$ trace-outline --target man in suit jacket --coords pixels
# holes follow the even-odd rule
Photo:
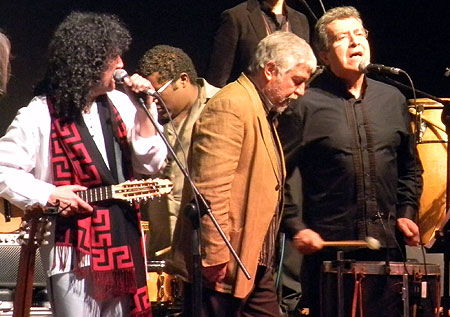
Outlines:
[[[209,82],[217,87],[222,87],[227,83],[236,79],[247,67],[259,41],[276,30],[288,31],[293,33],[309,42],[309,25],[306,16],[286,5],[284,0],[248,0],[222,13],[220,26],[216,33],[209,67],[206,78]]]
[[[201,219],[201,241],[205,255],[202,260],[203,292],[201,315],[206,316],[268,315],[275,316],[281,314],[272,275],[275,264],[275,242],[280,220],[285,175],[283,155],[275,128],[276,116],[286,108],[290,99],[304,94],[305,84],[316,67],[316,60],[310,47],[304,40],[289,32],[276,32],[260,42],[247,74],[243,74],[234,82],[226,86],[209,101],[194,127],[188,162],[190,173],[201,194],[210,202],[212,212],[252,277],[248,281],[208,216]],[[188,278],[192,278],[191,261],[192,252],[191,239],[192,227],[185,215],[180,215],[176,226],[172,245],[176,267],[186,269]],[[182,201],[186,203],[192,199],[191,188],[185,184]],[[190,307],[189,289],[186,298],[186,308]]]

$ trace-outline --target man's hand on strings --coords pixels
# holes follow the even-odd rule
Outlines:
[[[79,214],[93,213],[93,208],[86,202],[80,198],[77,194],[77,192],[86,190],[87,188],[83,186],[77,185],[65,185],[63,186],[55,187],[54,191],[53,191],[48,200],[48,204],[52,206],[58,206],[62,216],[73,216]]]

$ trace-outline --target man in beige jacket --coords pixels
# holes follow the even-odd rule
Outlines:
[[[278,316],[280,312],[272,275],[275,264],[275,243],[281,215],[284,179],[284,159],[275,128],[277,114],[283,111],[291,99],[304,94],[306,82],[316,67],[316,60],[309,45],[294,34],[285,32],[276,32],[259,43],[253,60],[247,73],[242,75],[234,82],[226,86],[209,101],[194,127],[188,161],[190,173],[201,194],[209,201],[212,212],[252,277],[248,281],[208,216],[201,218],[201,239],[204,255],[202,260],[203,294],[201,316]],[[173,241],[174,263],[179,267],[185,269],[188,279],[192,278],[191,224],[185,215],[179,215]],[[185,185],[182,202],[186,203],[192,200],[192,189]],[[187,288],[186,307],[190,307],[190,292]]]
[[[138,64],[138,73],[150,81],[164,101],[167,111],[160,101],[155,101],[157,105],[160,123],[164,124],[164,134],[181,163],[185,166],[187,153],[190,145],[193,126],[208,101],[219,89],[209,84],[205,79],[198,77],[195,67],[190,57],[182,49],[166,45],[157,45],[148,50],[140,60]],[[177,217],[179,213],[184,179],[183,173],[170,154],[166,159],[166,163],[159,176],[170,179],[173,184],[172,192],[156,200],[152,200],[142,207],[144,219],[149,220],[149,233],[146,240],[146,249],[148,258],[152,260],[162,260],[170,257],[169,248]],[[170,117],[173,122],[168,122]]]

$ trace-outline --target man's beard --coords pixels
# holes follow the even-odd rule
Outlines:
[[[275,105],[274,109],[277,113],[281,113],[287,109],[292,101],[297,99],[298,98],[297,95],[293,94],[286,99],[279,105]]]

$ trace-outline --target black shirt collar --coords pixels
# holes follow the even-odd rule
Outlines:
[[[325,86],[327,90],[329,90],[336,95],[346,99],[357,99],[348,90],[345,81],[338,77],[327,67],[323,73],[317,77],[317,79],[310,84],[310,87],[316,87],[320,88]],[[364,85],[362,97],[358,99],[362,99],[367,90],[368,86],[368,82],[366,76],[363,85]]]

